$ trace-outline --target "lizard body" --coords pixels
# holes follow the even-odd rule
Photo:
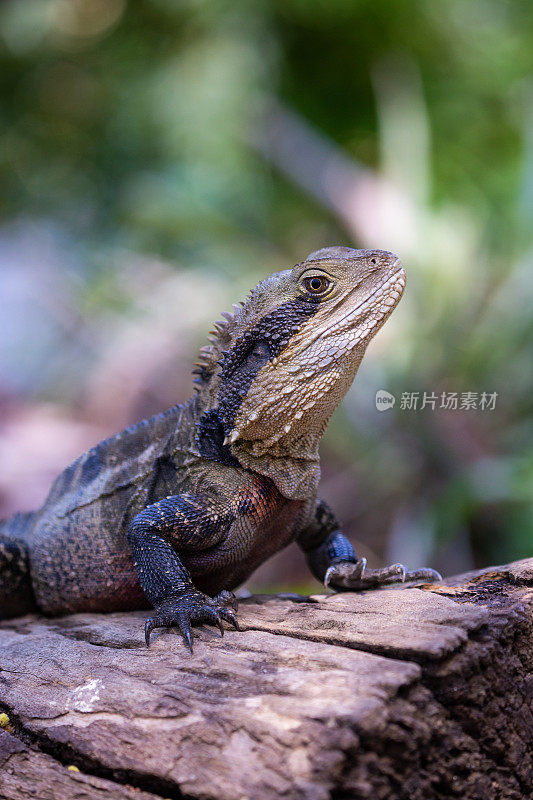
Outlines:
[[[405,285],[405,272],[394,253],[334,247],[317,251],[291,270],[284,270],[261,282],[235,312],[216,323],[209,346],[203,348],[195,369],[197,392],[193,398],[96,445],[67,468],[56,480],[41,511],[16,515],[0,525],[0,616],[13,616],[36,608],[47,614],[156,607],[145,628],[147,645],[153,628],[178,625],[187,644],[192,648],[191,623],[206,621],[222,625],[222,618],[238,627],[233,589],[243,582],[260,563],[295,539],[303,549],[314,576],[338,590],[370,588],[399,581],[422,582],[439,577],[432,569],[407,573],[402,565],[367,571],[365,559],[358,559],[327,505],[316,498],[320,472],[317,446],[332,414],[352,382],[368,343],[396,306]]]

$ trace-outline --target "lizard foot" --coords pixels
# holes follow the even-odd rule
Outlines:
[[[366,558],[361,558],[355,563],[343,561],[329,567],[324,578],[324,583],[326,587],[330,586],[338,591],[348,590],[355,591],[369,589],[401,587],[410,587],[442,580],[442,576],[435,570],[428,568],[424,568],[416,570],[407,570],[403,564],[395,564],[379,569],[366,569]]]
[[[161,627],[170,627],[175,625],[180,629],[184,642],[192,653],[193,647],[192,623],[203,622],[209,622],[218,626],[222,635],[225,635],[222,620],[228,621],[239,631],[239,625],[235,613],[237,609],[237,600],[231,592],[223,591],[215,597],[211,598],[195,589],[189,589],[178,595],[169,597],[156,606],[156,613],[145,622],[145,644],[149,647],[151,630]]]

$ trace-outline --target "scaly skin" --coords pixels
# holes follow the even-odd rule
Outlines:
[[[337,591],[426,582],[441,577],[432,570],[406,571],[402,564],[372,571],[357,557],[327,505],[316,498],[320,474],[318,444],[330,418],[352,382],[369,342],[396,307],[405,286],[405,274],[397,257],[389,252],[332,247],[317,251],[291,270],[280,271],[259,284],[236,310],[219,321],[195,368],[197,395],[187,402],[98,444],[66,469],[57,479],[42,510],[31,515],[17,515],[0,527],[0,615],[21,614],[35,606],[46,614],[143,608],[150,602],[155,609],[144,627],[147,645],[153,628],[177,625],[192,651],[192,623],[207,621],[221,626],[224,619],[238,628],[235,599],[231,592],[271,555],[295,540],[305,552],[312,574]]]

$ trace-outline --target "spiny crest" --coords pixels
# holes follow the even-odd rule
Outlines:
[[[222,364],[227,353],[231,350],[237,339],[261,317],[268,309],[268,288],[271,288],[280,273],[276,273],[261,282],[249,292],[245,300],[233,305],[233,312],[221,312],[222,319],[216,321],[208,337],[209,344],[202,347],[193,370],[195,390],[198,391],[209,382],[211,378]]]
[[[216,370],[217,365],[221,363],[225,354],[231,346],[233,332],[235,328],[235,319],[242,309],[243,303],[233,304],[234,312],[221,312],[222,319],[215,321],[213,330],[209,332],[208,340],[209,344],[201,347],[198,357],[193,369],[195,389],[197,391],[208,382]]]

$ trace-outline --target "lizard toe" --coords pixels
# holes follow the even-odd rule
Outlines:
[[[145,638],[146,646],[150,647],[150,636],[152,631],[157,628],[169,628],[176,625],[180,630],[184,643],[192,654],[193,648],[193,637],[190,619],[184,614],[177,613],[176,615],[166,613],[164,614],[157,614],[147,619],[145,623]]]
[[[238,620],[233,609],[229,608],[221,608],[220,613],[221,617],[228,622],[233,625],[233,626],[237,631],[241,630]]]
[[[238,600],[232,592],[224,590],[213,598],[213,601],[217,608],[220,614],[220,617],[231,624],[237,630],[241,630],[235,613],[238,608]]]
[[[222,637],[224,633],[223,620],[229,621],[238,631],[239,627],[235,614],[237,602],[232,592],[222,592],[213,599],[195,589],[191,589],[176,596],[168,597],[156,606],[156,613],[145,621],[145,637],[146,645],[150,646],[150,634],[156,628],[175,626],[179,628],[185,644],[192,653],[193,647],[193,641],[192,624],[206,622],[218,626]]]
[[[238,601],[234,593],[227,590],[223,590],[213,598],[213,602],[217,607],[222,608],[230,608],[237,612],[238,606]]]
[[[204,621],[211,622],[219,627],[220,632],[222,637],[224,634],[224,628],[222,622],[222,616],[220,610],[216,607],[209,604],[205,604],[202,609],[204,616]]]
[[[366,560],[362,559],[357,563],[347,562],[340,562],[333,565],[327,570],[324,580],[325,585],[329,586],[338,591],[356,591],[386,588],[408,588],[422,584],[441,580],[441,576],[437,571],[427,568],[415,570],[407,570],[403,564],[397,563],[382,568],[374,569],[366,568]]]

